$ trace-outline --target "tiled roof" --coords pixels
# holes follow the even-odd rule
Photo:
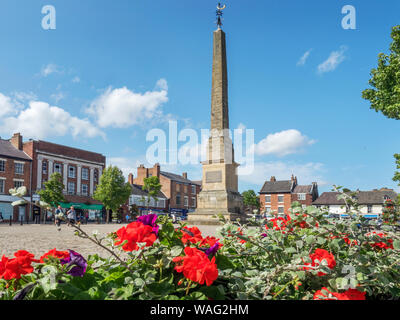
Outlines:
[[[364,205],[383,204],[384,202],[384,196],[388,197],[393,200],[397,199],[397,194],[393,191],[388,190],[386,191],[358,191],[356,195],[356,199],[360,205]],[[343,205],[345,204],[344,200],[338,200],[337,197],[340,194],[337,192],[324,192],[318,199],[313,202],[314,205]]]
[[[0,156],[4,156],[14,158],[25,160],[32,160],[26,153],[21,150],[19,150],[13,146],[9,140],[6,140],[0,139]]]
[[[169,179],[173,181],[174,181],[185,184],[194,184],[194,182],[188,179],[186,179],[182,176],[173,173],[162,171],[160,171],[160,174]]]
[[[289,180],[285,181],[266,181],[260,192],[261,193],[289,193],[292,191],[293,181]]]
[[[142,189],[142,186],[134,184],[131,185],[132,189],[132,193],[130,194],[141,196],[147,197],[148,196],[148,192]],[[157,196],[159,198],[167,199],[167,198],[160,190]]]

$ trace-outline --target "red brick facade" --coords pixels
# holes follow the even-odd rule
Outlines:
[[[159,163],[150,168],[145,168],[143,164],[137,168],[137,176],[134,180],[132,175],[132,183],[139,185],[144,185],[144,178],[147,178],[151,176],[156,176],[159,178],[161,186],[161,190],[168,199],[169,201],[169,208],[181,209],[185,209],[189,210],[197,208],[197,196],[200,191],[201,186],[187,179],[187,173],[183,173],[181,176],[161,171]],[[187,202],[185,205],[185,198]]]
[[[10,140],[1,140],[0,161],[0,212],[2,212],[3,218],[9,218],[5,215],[11,212],[11,215],[14,221],[18,221],[20,212],[24,215],[24,221],[29,218],[31,209],[29,205],[18,207],[11,207],[11,203],[17,199],[12,199],[9,193],[9,190],[16,187],[25,186],[27,189],[26,197],[30,200],[32,187],[31,182],[31,173],[32,161],[22,150],[22,138],[19,134],[15,134]]]
[[[310,185],[301,186],[297,184],[297,177],[292,176],[291,180],[277,181],[275,177],[271,177],[271,180],[266,182],[260,192],[260,203],[261,213],[265,212],[273,214],[289,214],[291,206],[293,202],[299,202],[304,207],[313,205],[312,204],[318,197],[318,190],[317,183],[314,182]]]

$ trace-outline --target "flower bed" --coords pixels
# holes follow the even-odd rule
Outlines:
[[[80,227],[74,226],[77,235],[95,243],[110,253],[110,258],[102,258],[95,254],[83,258],[78,252],[51,250],[36,259],[32,254],[23,250],[16,252],[13,257],[2,256],[0,263],[0,299],[128,299],[207,300],[242,299],[342,300],[397,299],[400,295],[400,242],[393,226],[384,226],[378,232],[375,223],[355,214],[349,220],[336,220],[327,218],[325,213],[311,206],[303,210],[299,204],[294,204],[290,215],[268,221],[251,221],[245,225],[223,221],[216,237],[203,237],[198,227],[189,227],[182,223],[177,229],[167,216],[146,215],[102,238],[96,233],[89,235]]]

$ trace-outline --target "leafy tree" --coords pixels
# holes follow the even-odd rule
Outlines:
[[[374,88],[365,89],[362,93],[363,98],[370,101],[371,105],[371,109],[382,112],[386,117],[394,119],[400,119],[400,25],[392,28],[391,37],[393,41],[390,46],[390,54],[379,53],[378,58],[378,67],[371,70],[371,78],[368,83]]]
[[[254,208],[259,209],[260,207],[259,198],[255,192],[254,190],[247,190],[242,193],[244,205],[249,207],[252,209]]]
[[[131,188],[130,184],[126,182],[122,172],[118,167],[114,166],[110,166],[105,169],[101,177],[98,185],[93,197],[96,200],[101,201],[107,210],[111,210],[116,213],[120,206],[125,203],[128,199],[131,193]],[[107,215],[107,222],[109,222],[109,215]]]
[[[58,206],[61,202],[65,202],[66,201],[63,195],[63,191],[65,187],[63,183],[63,179],[60,173],[56,172],[51,175],[49,180],[45,182],[44,183],[45,188],[37,192],[40,196],[42,201],[52,205],[52,210],[54,213],[54,208]]]
[[[377,112],[380,112],[387,117],[393,119],[400,119],[400,25],[399,25],[392,28],[391,37],[393,41],[390,46],[390,54],[388,55],[381,53],[378,56],[378,67],[371,70],[371,79],[368,81],[372,88],[367,89],[362,92],[362,97],[371,102],[371,109],[373,109]],[[400,169],[400,154],[395,154],[397,169]],[[398,181],[400,186],[400,172],[396,171],[393,180]]]
[[[144,184],[142,188],[143,190],[147,192],[149,196],[147,198],[147,210],[149,207],[151,198],[153,198],[156,202],[157,200],[157,196],[161,189],[161,185],[158,177],[156,176],[151,176],[153,177],[145,178],[144,179]]]

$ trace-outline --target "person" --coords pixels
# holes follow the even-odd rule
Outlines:
[[[57,227],[58,231],[61,231],[61,219],[63,216],[64,215],[60,205],[59,204],[55,212],[55,224]]]
[[[71,206],[67,213],[68,223],[68,225],[75,224],[76,220],[76,212],[74,208],[74,206]]]
[[[0,213],[0,223],[4,221],[4,219],[1,211]]]
[[[128,213],[125,218],[126,218],[126,222],[129,223],[130,221],[130,217]]]
[[[87,209],[85,212],[85,224],[88,224],[89,216],[89,212]]]

